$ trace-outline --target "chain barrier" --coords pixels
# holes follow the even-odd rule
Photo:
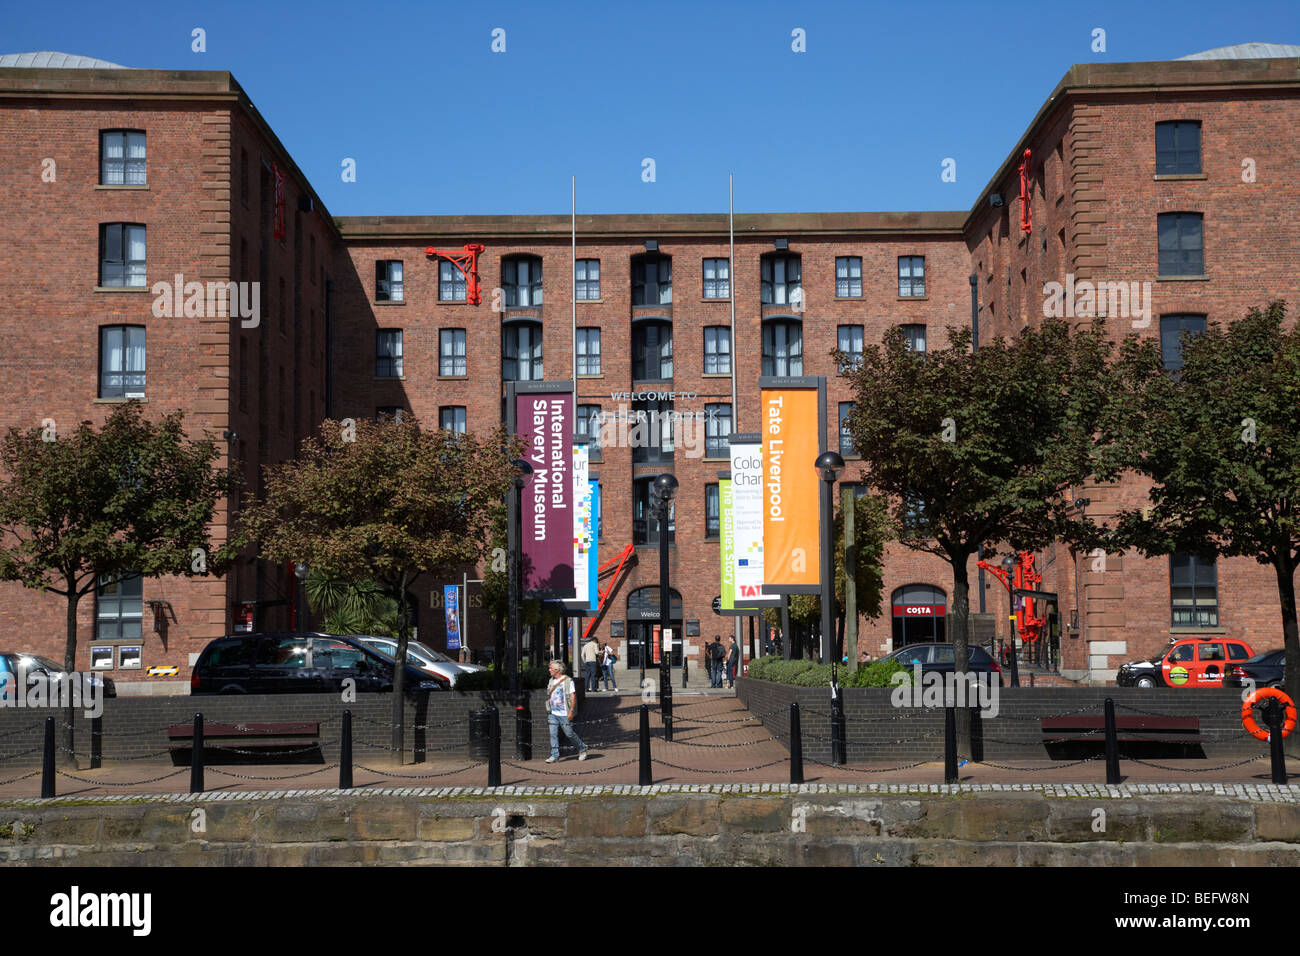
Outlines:
[[[1201,773],[1234,768],[1250,763],[1269,758],[1269,754],[1262,754],[1234,763],[1218,767],[1193,768],[1189,767],[1172,767],[1164,766],[1136,758],[1129,757],[1124,759],[1143,765],[1166,771]]]
[[[362,770],[388,779],[429,779],[449,776],[471,770],[477,767],[486,766],[482,763],[473,763],[465,767],[441,773],[425,774],[400,774],[372,769],[359,764],[355,765],[356,769]]]
[[[727,749],[751,746],[778,739],[775,735],[757,740],[744,742],[725,744],[697,744],[683,740],[675,740],[669,743],[697,747],[703,749]]]
[[[0,782],[0,787],[6,786],[37,775],[42,772],[39,770],[35,770],[23,775]]]
[[[212,750],[224,753],[232,753],[244,756],[266,756],[285,757],[320,751],[321,745],[315,744],[293,749],[267,748],[256,750],[249,750],[217,744],[209,744],[205,742],[205,750]],[[267,750],[275,750],[275,754],[268,754]]]
[[[0,739],[27,733],[32,733],[40,730],[43,726],[43,722],[39,722],[28,728],[22,728],[5,732],[0,734]]]
[[[155,778],[140,781],[124,782],[114,782],[82,778],[60,770],[56,770],[57,775],[95,786],[109,786],[114,787],[135,786],[157,782],[180,774],[189,772],[190,768],[185,767]]]
[[[606,767],[601,767],[583,771],[554,771],[531,767],[525,767],[503,760],[501,764],[526,773],[536,773],[555,776],[583,776],[610,771],[637,763],[637,757]]]
[[[205,771],[243,780],[256,781],[273,781],[295,779],[320,773],[338,767],[337,762],[317,768],[303,773],[265,777],[244,775],[224,770],[211,766],[206,766]]]
[[[655,757],[652,762],[654,766],[665,766],[688,773],[721,774],[736,774],[750,772],[789,762],[787,757],[783,757],[777,760],[764,764],[745,768],[721,770],[708,770],[696,768],[683,767]]]
[[[0,761],[7,761],[30,754],[44,751],[43,750],[43,746],[38,746],[27,750],[18,752],[4,757],[0,757]]]
[[[1047,772],[1104,759],[1106,755],[1102,754],[1075,761],[1063,763],[1054,763],[1050,766],[1037,768],[1027,767],[1016,767],[985,761],[970,761],[976,765],[1018,772]]]

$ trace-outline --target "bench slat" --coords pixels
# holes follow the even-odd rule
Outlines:
[[[291,722],[273,723],[259,722],[239,724],[204,724],[204,737],[288,736],[319,735],[319,722]],[[168,729],[168,737],[172,739],[193,738],[194,724],[171,725]]]
[[[1116,716],[1116,730],[1187,731],[1194,732],[1199,731],[1199,717],[1138,716]],[[1041,727],[1043,732],[1053,731],[1104,730],[1105,723],[1104,716],[1094,715],[1041,718]]]

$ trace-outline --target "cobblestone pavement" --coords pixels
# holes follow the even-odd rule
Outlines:
[[[354,787],[432,795],[487,793],[753,792],[761,788],[789,789],[789,755],[786,747],[733,697],[699,697],[676,707],[673,743],[664,742],[657,713],[651,717],[652,776],[656,789],[645,791],[638,785],[638,707],[633,703],[609,716],[577,723],[577,731],[589,748],[588,760],[578,762],[573,747],[562,749],[561,761],[546,765],[544,749],[525,762],[515,757],[512,734],[502,735],[502,789],[487,789],[488,765],[471,757],[442,755],[425,763],[415,764],[356,757]],[[1289,761],[1288,770],[1296,786],[1272,786],[1267,749],[1262,744],[1257,757],[1196,760],[1120,761],[1124,784],[1110,788],[1104,784],[1104,761],[1014,760],[964,764],[955,787],[943,785],[943,761],[866,763],[837,767],[806,760],[804,766],[805,792],[937,792],[1026,789],[1063,795],[1130,796],[1140,793],[1234,793],[1247,798],[1294,801],[1300,793],[1300,761]],[[56,783],[59,798],[137,797],[141,795],[178,794],[184,797],[189,785],[189,768],[151,760],[110,763],[97,770],[60,770]],[[234,799],[331,789],[338,786],[338,765],[322,764],[210,764],[205,771],[206,796]],[[40,797],[40,768],[0,766],[0,801]],[[446,741],[432,741],[430,747],[446,746]]]

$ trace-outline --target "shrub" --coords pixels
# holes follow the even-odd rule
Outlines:
[[[808,660],[785,660],[770,656],[759,658],[750,662],[748,674],[750,678],[803,687],[830,687],[832,667]],[[840,685],[846,687],[883,687],[896,686],[891,683],[892,675],[900,670],[909,673],[905,667],[892,661],[877,661],[850,672],[843,666],[837,668]]]

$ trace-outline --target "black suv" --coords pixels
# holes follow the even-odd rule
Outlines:
[[[315,633],[272,633],[229,636],[212,641],[200,655],[191,675],[191,695],[342,692],[344,679],[352,679],[357,692],[383,692],[392,690],[395,661],[350,637]],[[449,681],[408,665],[405,670],[404,688],[413,692],[449,689]]]
[[[918,662],[921,666],[923,675],[931,672],[952,673],[955,669],[955,653],[952,643],[942,643],[921,642],[906,645],[891,652],[881,659],[895,661],[911,670]],[[1001,667],[983,647],[968,643],[968,672],[978,674],[998,674],[999,685],[1003,684]]]

